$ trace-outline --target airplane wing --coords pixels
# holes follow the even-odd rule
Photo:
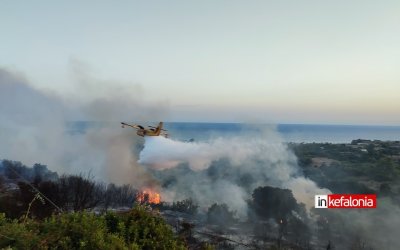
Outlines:
[[[151,126],[147,126],[152,129],[156,129],[158,127]],[[161,129],[161,131],[168,131],[165,129]]]
[[[143,126],[134,124],[135,125],[128,124],[124,122],[121,122],[122,126],[122,127],[127,126],[137,129],[144,129],[144,127]]]

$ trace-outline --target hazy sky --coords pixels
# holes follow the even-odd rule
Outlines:
[[[99,89],[117,82],[135,90],[140,85],[146,100],[166,103],[170,106],[167,120],[190,121],[251,121],[297,123],[384,124],[400,124],[400,1],[340,1],[304,1],[300,0],[286,1],[214,1],[10,1],[0,1],[0,67],[21,72],[37,87],[70,94],[76,91],[76,68],[99,80]]]

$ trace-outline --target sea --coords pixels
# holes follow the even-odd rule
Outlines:
[[[165,122],[164,127],[168,132],[170,138],[178,140],[189,141],[191,140],[200,141],[215,137],[238,136],[246,135],[244,136],[255,137],[261,133],[269,132],[279,136],[286,142],[305,143],[309,143],[316,142],[320,143],[324,142],[331,143],[349,143],[353,140],[358,139],[389,141],[400,141],[400,126],[343,125],[329,125],[307,124],[255,124],[233,123],[201,123],[179,122]],[[67,132],[71,134],[83,134],[90,128],[113,127],[120,128],[120,124],[116,122],[91,122],[80,121],[76,122],[67,122]],[[156,126],[157,122],[148,124],[140,124],[143,125],[151,125]]]

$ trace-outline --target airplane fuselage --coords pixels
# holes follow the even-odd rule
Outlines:
[[[142,137],[147,136],[163,136],[167,138],[168,136],[168,135],[162,127],[163,127],[163,122],[160,122],[157,127],[154,127],[150,126],[147,129],[140,125],[134,125],[128,124],[124,122],[121,122],[122,126],[122,127],[127,126],[131,127],[138,130],[137,131],[136,134]]]
[[[150,130],[145,129],[141,129],[137,131],[137,135],[144,137],[145,136],[159,136],[160,134],[159,130],[158,132]]]

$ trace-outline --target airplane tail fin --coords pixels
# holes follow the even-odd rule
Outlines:
[[[159,135],[161,132],[163,126],[163,122],[159,122],[159,124],[156,129],[156,133]]]

